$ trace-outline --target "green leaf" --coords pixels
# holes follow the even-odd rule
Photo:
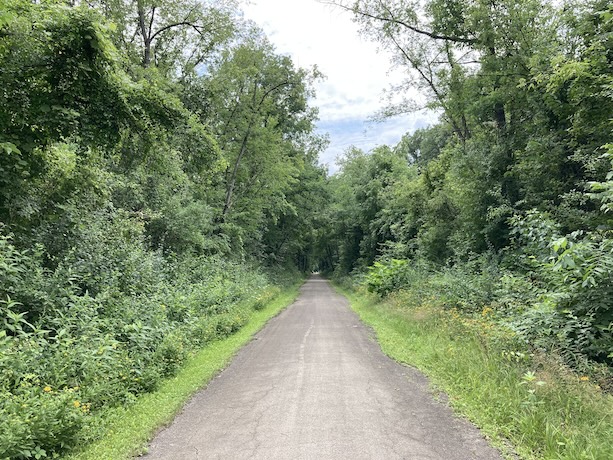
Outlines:
[[[10,142],[0,142],[0,149],[4,151],[6,153],[10,155],[11,153],[21,154],[21,152],[17,147],[16,145]]]

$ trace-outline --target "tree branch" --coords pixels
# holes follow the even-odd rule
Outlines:
[[[151,12],[151,17],[149,23],[149,35],[150,35],[153,27],[153,24],[155,16],[156,7],[154,6],[153,5]],[[150,40],[151,40],[151,36],[150,36]]]
[[[292,83],[289,81],[285,81],[283,82],[278,84],[266,91],[262,97],[258,105],[258,109],[261,106],[268,95],[280,88],[287,85],[289,85]]]
[[[435,95],[440,105],[451,123],[454,130],[462,140],[466,139],[465,133],[460,128],[455,119],[451,115],[449,109],[444,102],[444,96],[436,87],[432,79],[427,76],[414,60],[404,49],[392,35],[388,35],[394,44],[411,65],[420,75],[424,79]]]
[[[355,14],[368,18],[384,22],[388,22],[402,26],[420,35],[426,36],[435,40],[442,40],[466,44],[474,44],[478,42],[478,39],[472,38],[458,37],[438,34],[431,31],[421,29],[404,21],[395,18],[387,6],[381,5],[390,13],[390,17],[386,17],[377,15],[360,10],[332,1],[325,1],[323,3],[339,7],[347,11],[351,11]]]
[[[160,34],[172,28],[180,26],[188,26],[194,29],[199,35],[204,36],[204,34],[197,25],[191,22],[187,21],[182,21],[175,23],[169,24],[163,27],[158,30],[152,35],[151,34],[150,40],[152,41]]]

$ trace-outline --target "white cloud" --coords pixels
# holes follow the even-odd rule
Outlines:
[[[321,162],[328,165],[332,173],[336,168],[333,160],[352,144],[367,151],[381,143],[396,144],[404,133],[433,121],[431,115],[413,114],[399,117],[380,124],[365,124],[366,119],[382,108],[382,93],[390,84],[399,82],[403,76],[397,72],[389,72],[390,60],[389,55],[377,49],[376,45],[360,36],[357,25],[352,22],[350,13],[314,0],[253,0],[244,7],[245,17],[254,21],[262,28],[279,52],[290,55],[299,67],[309,67],[316,65],[327,78],[316,86],[317,96],[313,104],[319,107],[320,120],[319,129],[330,134],[330,147],[321,156]]]
[[[330,173],[335,173],[338,169],[336,161],[346,150],[353,146],[368,152],[378,145],[396,145],[401,138],[405,134],[435,123],[437,116],[430,112],[423,112],[392,118],[380,123],[374,123],[366,121],[362,118],[346,118],[342,120],[322,122],[319,129],[323,132],[328,132],[334,141],[330,146],[320,157],[320,163],[327,165]]]

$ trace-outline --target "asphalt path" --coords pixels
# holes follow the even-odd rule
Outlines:
[[[146,459],[387,459],[438,459],[445,460],[500,459],[498,452],[490,447],[478,430],[467,421],[454,415],[446,404],[433,397],[426,378],[416,370],[396,363],[383,354],[372,333],[349,308],[347,300],[336,293],[324,279],[313,276],[305,284],[297,301],[273,320],[235,357],[230,366],[193,398],[170,426],[159,433],[151,443]]]

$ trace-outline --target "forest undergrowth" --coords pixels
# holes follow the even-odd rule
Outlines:
[[[464,292],[463,277],[456,275],[422,275],[414,284],[383,298],[368,291],[366,285],[354,285],[345,281],[342,290],[351,300],[351,305],[365,323],[373,327],[383,351],[395,360],[419,368],[431,379],[433,396],[452,406],[455,411],[475,423],[497,448],[508,458],[545,459],[606,459],[613,455],[609,440],[613,433],[613,397],[610,393],[611,373],[606,366],[584,366],[582,372],[570,367],[558,353],[536,347],[497,315],[492,305],[473,303],[475,299],[459,295],[455,300],[471,302],[471,311],[453,304],[453,296],[443,288]]]
[[[42,458],[63,452],[79,441],[79,445],[97,440],[96,426],[100,417],[112,408],[132,406],[140,395],[154,391],[167,379],[174,376],[195,352],[240,330],[250,319],[254,312],[267,306],[281,291],[267,275],[254,267],[218,259],[193,257],[171,262],[153,254],[133,254],[129,280],[122,276],[104,280],[107,288],[97,295],[82,291],[75,281],[59,271],[51,272],[44,269],[38,255],[16,251],[9,238],[3,238],[2,285],[8,297],[0,306],[5,328],[0,334],[0,391],[2,402],[0,409],[0,458]],[[127,260],[126,253],[122,252],[117,263]]]

